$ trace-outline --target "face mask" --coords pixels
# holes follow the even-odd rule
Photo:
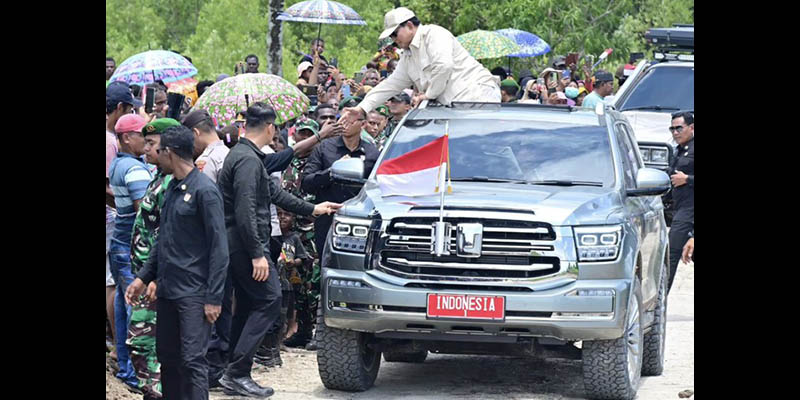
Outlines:
[[[573,99],[577,97],[578,95],[579,89],[571,87],[567,87],[566,89],[565,87],[565,94],[568,98]]]

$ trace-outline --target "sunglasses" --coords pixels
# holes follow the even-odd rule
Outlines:
[[[684,126],[680,125],[682,126],[672,126],[668,128],[670,132],[674,132],[676,131],[679,133],[681,133],[684,128]]]

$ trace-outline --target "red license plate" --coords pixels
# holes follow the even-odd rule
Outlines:
[[[433,318],[485,319],[492,320],[504,320],[505,308],[505,298],[501,296],[487,296],[465,295],[443,294],[428,294],[427,309],[427,316]]]

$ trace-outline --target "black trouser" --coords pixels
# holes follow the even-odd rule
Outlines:
[[[220,315],[214,323],[209,342],[208,351],[206,355],[206,359],[208,363],[208,378],[209,382],[218,381],[222,376],[227,365],[230,346],[230,335],[232,320],[232,310],[233,290],[232,275],[230,269],[228,269],[226,280],[224,288],[224,293]]]
[[[693,222],[684,220],[677,220],[673,219],[669,233],[669,244],[670,248],[669,253],[669,271],[668,294],[673,283],[677,270],[678,264],[681,258],[684,245],[685,245],[689,238],[688,233],[692,230]]]
[[[328,232],[332,224],[333,220],[332,216],[323,214],[317,217],[314,222],[314,238],[317,251],[321,261],[324,253],[324,249]]]
[[[230,266],[237,303],[233,318],[231,333],[231,347],[230,362],[225,372],[230,378],[250,377],[251,370],[254,356],[267,330],[280,319],[281,291],[278,273],[269,256],[267,256],[269,267],[269,275],[267,281],[259,282],[252,278],[253,271],[252,260],[249,255],[244,252],[238,251],[230,254]]]
[[[157,307],[156,352],[161,365],[161,379],[163,396],[167,400],[201,400],[209,398],[208,390],[206,354],[211,325],[206,319],[204,309],[204,298],[200,296],[192,296],[173,300],[162,298],[158,298]]]

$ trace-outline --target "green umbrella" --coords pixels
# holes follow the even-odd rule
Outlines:
[[[475,59],[503,57],[521,51],[520,47],[512,40],[496,32],[481,30],[475,30],[456,37],[460,43]]]
[[[212,117],[216,118],[218,126],[228,125],[235,119],[238,112],[245,110],[252,104],[259,101],[271,106],[275,110],[277,125],[299,117],[310,107],[310,100],[293,84],[281,77],[275,75],[262,73],[253,74],[248,73],[230,77],[216,83],[207,89],[194,105],[194,109],[205,109]]]

